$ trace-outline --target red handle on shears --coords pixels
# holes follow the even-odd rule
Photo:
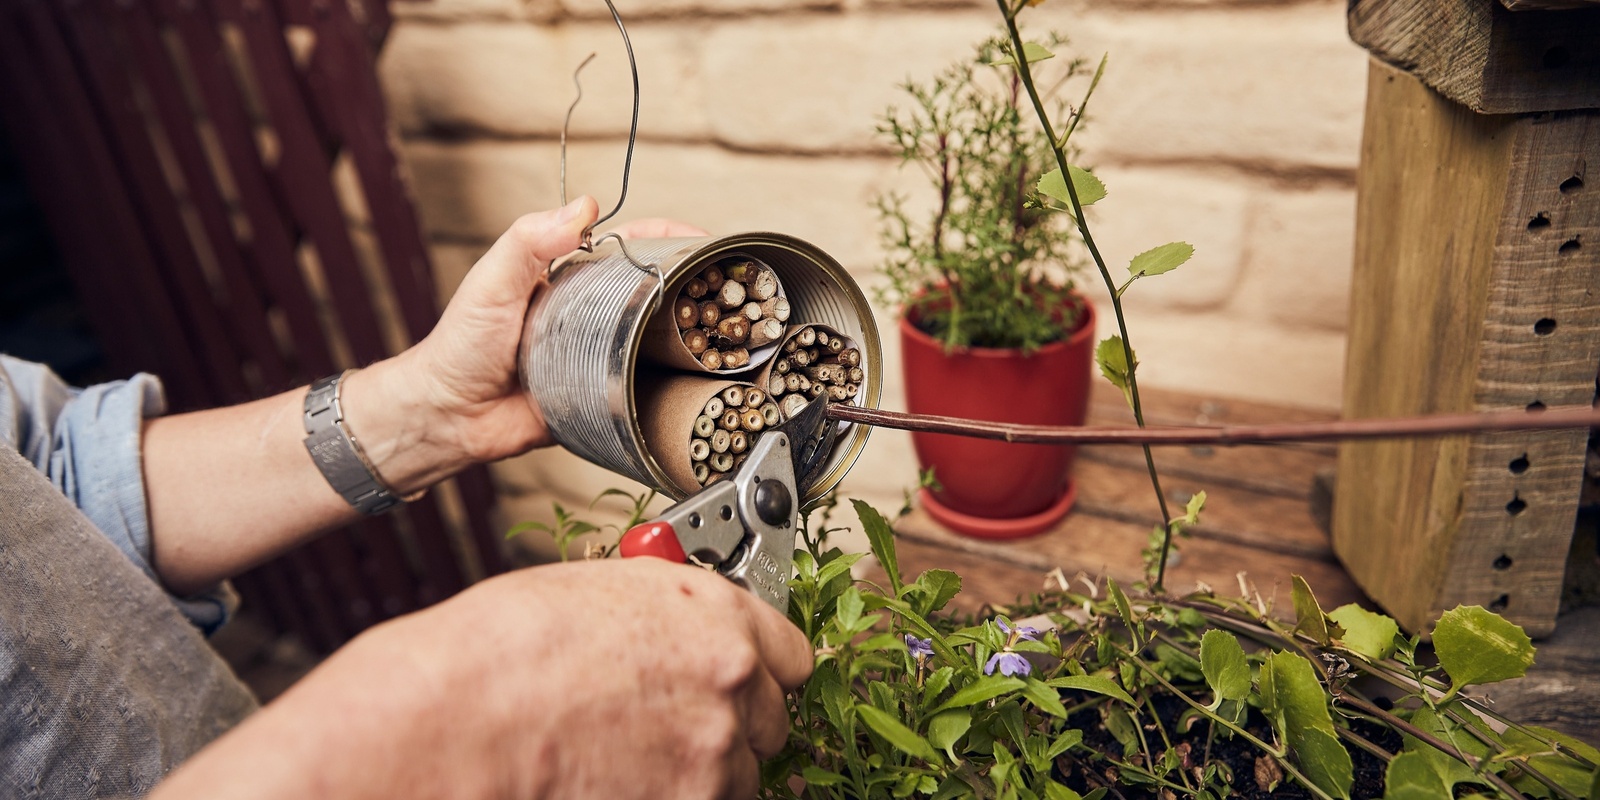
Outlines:
[[[626,558],[647,556],[660,558],[677,563],[687,563],[687,556],[672,526],[664,521],[658,520],[639,524],[628,530],[622,537],[619,543],[619,553]]]

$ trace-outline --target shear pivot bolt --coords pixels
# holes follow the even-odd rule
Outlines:
[[[770,525],[779,526],[790,521],[793,504],[793,499],[788,489],[782,482],[775,480],[762,480],[757,485],[753,500],[756,513],[761,520]]]

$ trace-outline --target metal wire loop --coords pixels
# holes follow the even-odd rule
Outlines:
[[[619,212],[626,200],[631,172],[631,165],[637,139],[641,91],[637,63],[631,42],[619,13],[611,0],[604,0],[621,35],[628,58],[633,90],[632,114],[619,196],[615,206],[584,230],[580,247],[584,252],[592,252],[596,242],[593,237],[593,229],[611,219]],[[573,112],[584,96],[579,78],[582,71],[596,55],[591,53],[573,72],[573,81],[578,93],[568,110],[561,134],[560,161],[560,189],[562,205],[567,205],[566,183],[567,139]],[[608,232],[597,241],[613,238],[617,240],[621,253],[633,266],[662,278],[657,265],[643,263],[634,258],[619,235]]]

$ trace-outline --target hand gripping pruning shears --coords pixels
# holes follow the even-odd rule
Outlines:
[[[749,590],[782,613],[787,613],[790,578],[803,489],[811,485],[824,466],[838,436],[838,423],[825,417],[826,396],[816,398],[784,422],[759,434],[748,458],[736,471],[665,510],[658,518],[632,527],[620,539],[619,552],[624,557],[652,556],[683,564],[695,559]]]

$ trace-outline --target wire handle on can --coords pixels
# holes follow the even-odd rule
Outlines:
[[[654,275],[659,281],[664,280],[657,263],[642,263],[632,255],[622,237],[614,232],[602,235],[597,241],[593,237],[593,229],[612,218],[620,211],[626,199],[631,171],[631,165],[637,137],[640,100],[640,83],[636,60],[629,36],[618,12],[611,0],[604,0],[621,35],[629,61],[633,90],[632,115],[619,196],[614,208],[584,229],[579,250],[592,253],[596,244],[607,239],[615,239],[624,258],[635,267]],[[579,78],[583,69],[596,57],[591,52],[573,72],[573,81],[576,88],[576,97],[568,109],[562,130],[560,144],[560,197],[562,206],[567,205],[566,178],[567,151],[566,143],[573,112],[584,96]]]

